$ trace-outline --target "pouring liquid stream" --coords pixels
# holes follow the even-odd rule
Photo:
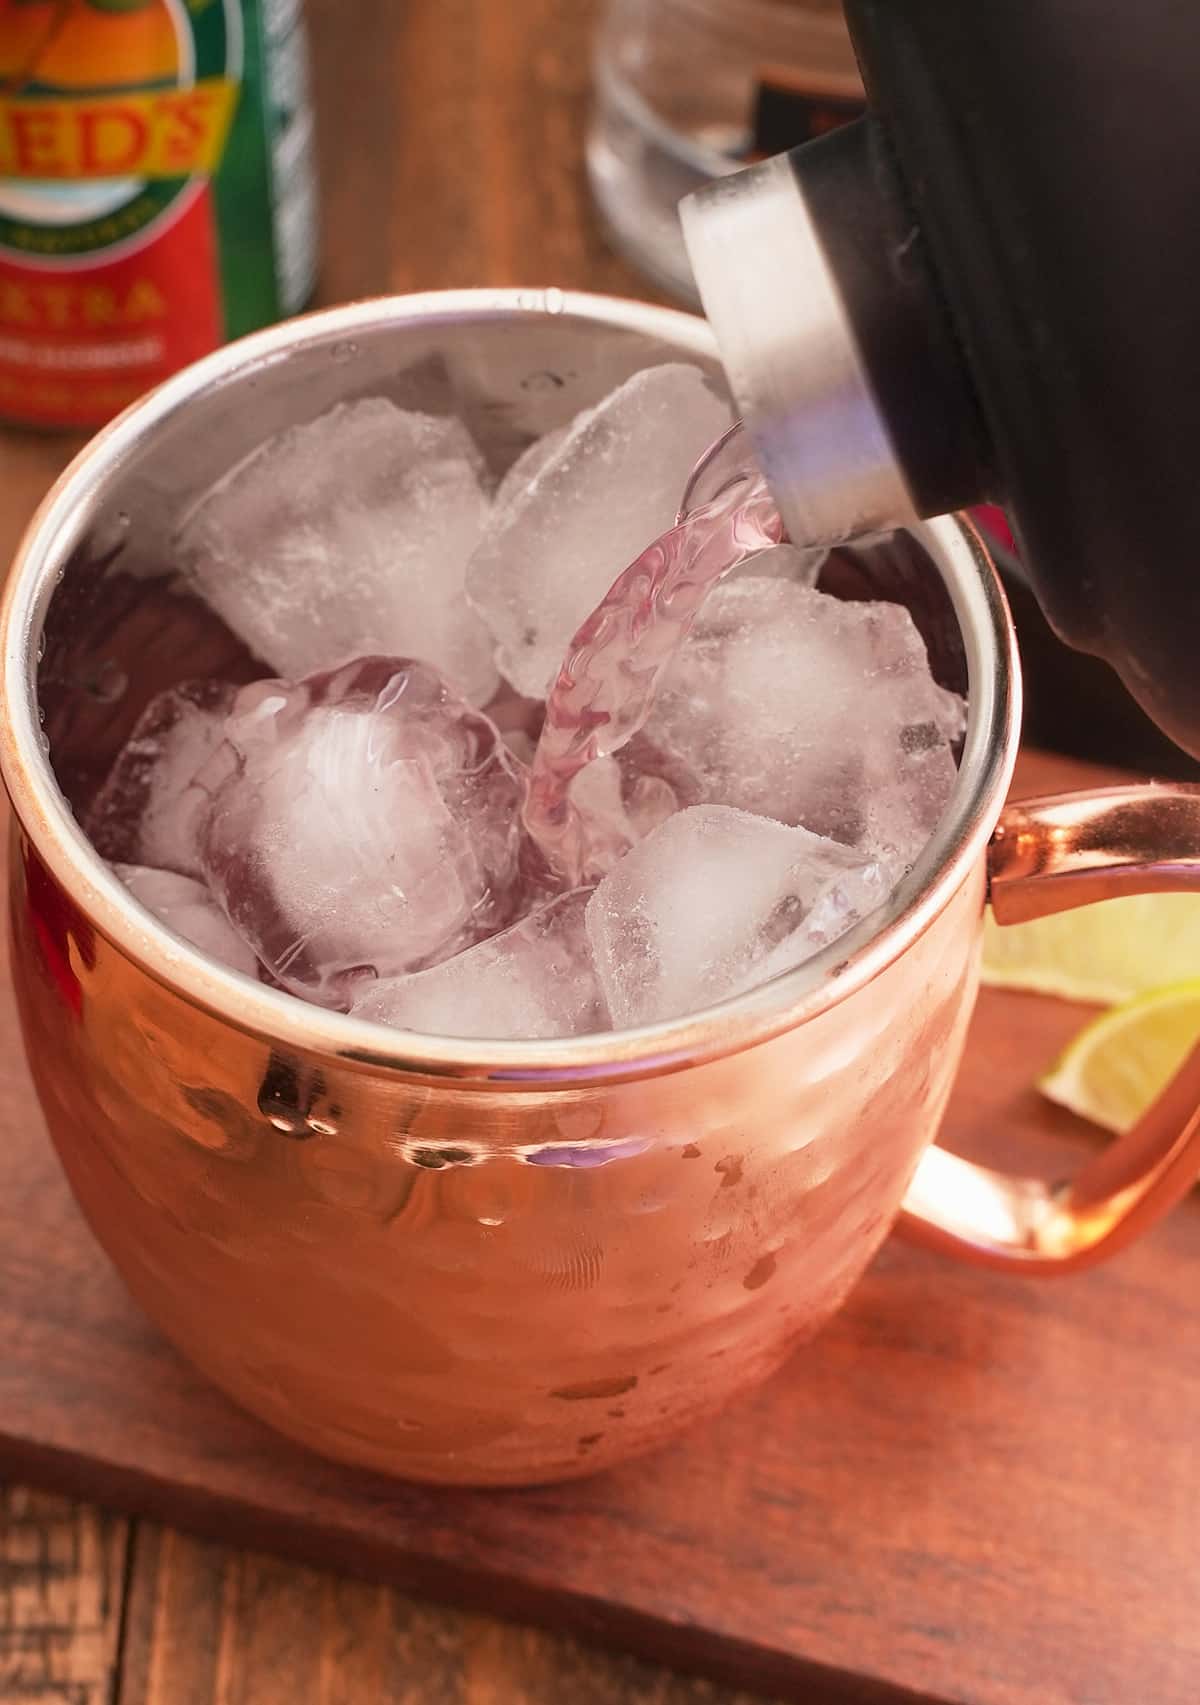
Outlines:
[[[595,882],[628,847],[614,844],[614,828],[571,797],[572,784],[581,771],[596,759],[614,755],[645,725],[660,682],[687,638],[706,597],[719,582],[752,557],[783,542],[786,536],[777,506],[753,461],[741,424],[732,426],[711,448],[691,475],[675,525],[649,546],[621,574],[574,635],[547,700],[545,721],[531,765],[524,822],[559,880],[572,887]]]

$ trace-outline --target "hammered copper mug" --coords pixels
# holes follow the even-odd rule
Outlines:
[[[971,528],[948,518],[835,559],[847,591],[904,597],[918,618],[942,679],[969,690],[970,712],[956,791],[932,842],[886,908],[799,970],[711,1010],[638,1031],[545,1043],[462,1041],[402,1034],[313,1007],[209,962],[146,914],[90,847],[75,819],[149,697],[174,680],[222,671],[245,680],[256,665],[170,577],[172,531],[191,501],[268,434],[361,394],[464,415],[498,474],[532,436],[562,422],[638,367],[673,357],[718,369],[704,323],[660,308],[549,291],[459,293],[378,301],[319,314],[235,344],[170,382],[99,435],[47,497],[21,546],[3,609],[2,761],[15,812],[11,873],[13,961],[26,1047],[47,1121],[81,1208],[136,1299],[185,1354],[246,1408],[317,1450],[403,1476],[456,1482],[530,1482],[579,1475],[656,1445],[767,1374],[836,1310],[896,1221],[950,1251],[1029,1273],[1068,1270],[1121,1245],[1171,1204],[1200,1170],[1200,1062],[1194,1057],[1139,1126],[1063,1187],[987,1172],[931,1145],[957,1068],[976,987],[984,900],[1007,922],[1120,892],[1200,886],[1200,794],[1183,787],[1129,788],[1003,807],[1017,741],[1019,689],[1011,626],[995,576]]]

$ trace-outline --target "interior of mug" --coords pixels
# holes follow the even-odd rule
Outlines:
[[[173,685],[210,676],[243,683],[272,673],[181,581],[174,565],[174,537],[184,517],[205,491],[275,431],[313,420],[336,403],[369,396],[464,420],[497,478],[532,440],[594,403],[637,369],[666,360],[689,359],[721,379],[708,328],[690,316],[647,307],[546,293],[488,292],[370,304],[328,312],[245,341],[181,376],[99,437],[35,526],[8,601],[5,692],[12,712],[13,749],[5,755],[11,790],[36,841],[42,828],[55,845],[41,849],[68,887],[97,883],[103,913],[140,913],[125,941],[158,975],[196,974],[199,956],[148,920],[84,845],[77,825],[151,698]],[[723,1007],[743,1010],[748,1025],[779,1028],[800,997],[818,989],[830,950],[844,962],[927,908],[952,859],[976,854],[1000,802],[1015,710],[1002,599],[978,544],[952,521],[831,552],[819,585],[839,597],[892,599],[906,604],[926,642],[935,679],[969,698],[970,714],[956,795],[927,852],[888,906],[799,970]],[[549,1044],[443,1042],[437,1050],[464,1064],[526,1053],[563,1070],[613,1043],[607,1036]],[[328,1043],[337,1026],[381,1036],[378,1029],[256,988],[277,1031],[280,1003],[308,1014]],[[210,1006],[216,991],[245,1012],[247,980],[205,963],[204,987],[191,992]],[[694,1047],[701,1016],[654,1027],[657,1055],[672,1031]],[[21,675],[42,732],[23,752]],[[21,790],[38,784],[45,784],[36,823],[22,807]],[[119,937],[126,919],[102,915],[100,924]]]

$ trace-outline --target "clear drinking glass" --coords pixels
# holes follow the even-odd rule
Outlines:
[[[796,145],[862,110],[863,90],[838,0],[611,0],[597,36],[594,65],[595,100],[586,156],[595,199],[619,247],[663,287],[694,305],[696,297],[676,215],[678,200],[712,179],[730,172],[759,155]]]

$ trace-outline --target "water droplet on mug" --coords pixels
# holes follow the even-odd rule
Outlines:
[[[297,1111],[267,1097],[259,1097],[259,1109],[274,1128],[283,1134],[306,1141],[313,1134],[309,1128],[307,1120]]]
[[[548,1394],[553,1398],[568,1401],[582,1401],[621,1396],[638,1386],[638,1375],[615,1376],[580,1382],[552,1390]]]
[[[474,1150],[450,1145],[438,1146],[422,1143],[407,1143],[399,1146],[405,1158],[413,1164],[428,1170],[442,1170],[454,1167],[477,1165],[482,1159],[482,1155]]]
[[[46,651],[46,637],[44,631],[38,637],[36,652],[36,659],[39,663],[44,659]]]
[[[774,1276],[777,1265],[776,1253],[769,1253],[755,1262],[742,1280],[743,1287],[749,1291],[759,1289]]]
[[[358,344],[349,340],[336,343],[332,348],[331,353],[335,362],[344,363],[356,357],[358,353]]]
[[[301,1141],[307,1141],[317,1134],[311,1123],[314,1107],[326,1101],[325,1083],[322,1073],[302,1070],[298,1063],[284,1054],[272,1051],[258,1092],[257,1103],[260,1112],[277,1131]],[[331,1112],[341,1111],[330,1107]]]
[[[132,519],[129,513],[124,510],[119,510],[116,517],[117,526],[122,530],[127,530],[131,527]]]

